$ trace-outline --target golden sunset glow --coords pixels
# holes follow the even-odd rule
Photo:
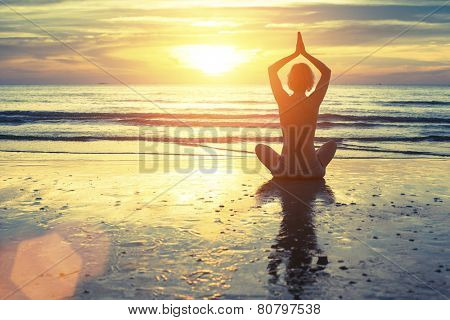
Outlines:
[[[183,63],[187,66],[192,68],[201,70],[204,73],[210,75],[219,75],[228,72],[247,60],[246,54],[238,51],[234,46],[199,45],[188,46],[178,47],[174,49],[174,55]]]
[[[226,84],[267,84],[267,66],[294,49],[296,32],[301,31],[308,49],[326,62],[337,76],[372,52],[378,51],[334,82],[344,84],[385,83],[447,84],[450,78],[448,63],[448,6],[421,22],[380,50],[382,45],[438,7],[440,1],[343,0],[305,1],[271,0],[264,1],[138,0],[128,2],[113,0],[81,1],[67,0],[11,1],[8,7],[0,5],[0,14],[3,20],[0,29],[0,69],[2,73],[0,83],[10,84],[31,83],[114,83],[116,81],[41,30],[49,30],[58,38],[127,83],[202,84],[214,82]],[[30,23],[24,17],[36,23],[41,29]]]

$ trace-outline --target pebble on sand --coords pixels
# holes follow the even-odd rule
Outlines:
[[[317,262],[318,265],[327,265],[329,262],[327,256],[319,256]]]

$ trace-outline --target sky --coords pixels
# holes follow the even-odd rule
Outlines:
[[[117,79],[130,84],[216,84],[267,84],[267,67],[276,60],[295,51],[296,31],[301,31],[308,51],[326,63],[333,70],[334,84],[450,84],[450,5],[445,6],[422,22],[417,24],[424,16],[442,6],[448,1],[410,1],[344,0],[340,1],[230,0],[226,1],[206,0],[74,0],[0,0],[0,84],[74,84],[117,83]],[[411,29],[396,39],[397,35],[413,25]],[[45,33],[50,32],[58,41]]]

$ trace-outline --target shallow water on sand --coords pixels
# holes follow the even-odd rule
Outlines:
[[[0,296],[9,298],[148,299],[206,298],[365,299],[441,299],[449,296],[450,271],[448,189],[450,162],[445,160],[334,160],[329,169],[326,181],[306,182],[269,181],[266,173],[246,174],[241,172],[227,173],[224,166],[214,173],[194,172],[185,174],[157,172],[149,174],[140,173],[136,163],[125,161],[80,161],[1,162],[3,176],[0,181],[0,260],[2,271],[0,278]]]

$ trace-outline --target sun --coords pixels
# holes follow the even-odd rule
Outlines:
[[[189,67],[201,70],[204,74],[216,76],[223,74],[232,70],[237,66],[247,60],[248,56],[244,51],[240,51],[232,46],[210,45],[189,45],[185,46],[181,46],[174,49],[174,54],[176,58]]]

